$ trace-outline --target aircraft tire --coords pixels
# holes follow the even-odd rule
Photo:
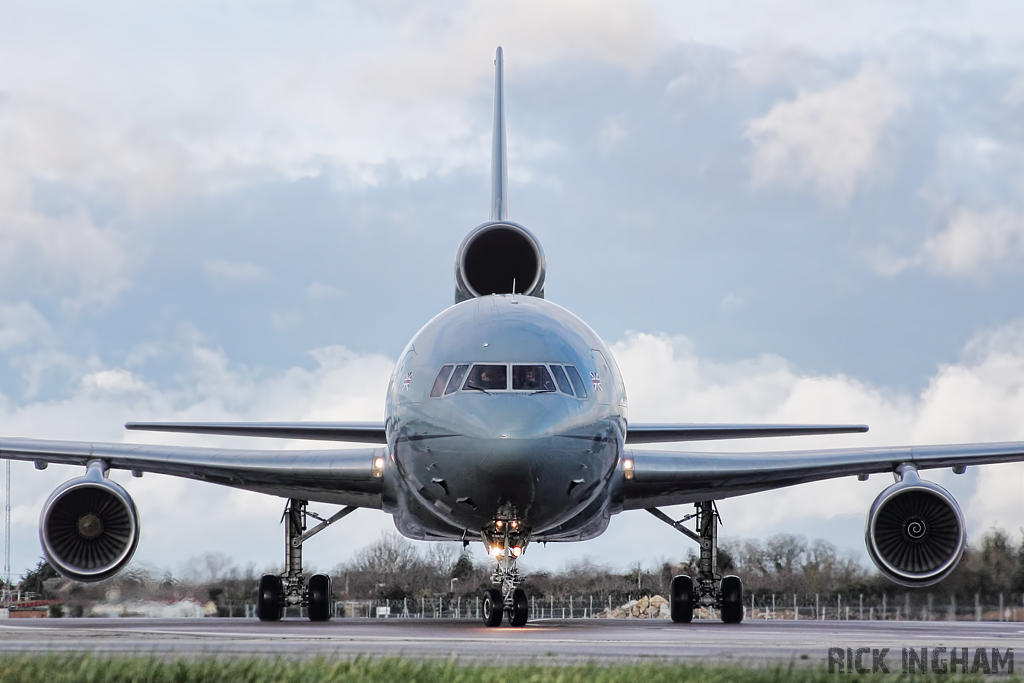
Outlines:
[[[744,614],[743,592],[742,581],[738,576],[731,575],[723,578],[721,583],[722,599],[721,618],[724,623],[737,624],[742,622]]]
[[[271,622],[280,620],[283,612],[283,586],[281,577],[273,574],[266,574],[261,577],[259,585],[259,592],[257,601],[256,612],[260,621],[267,621]]]
[[[673,578],[671,584],[670,610],[671,620],[675,623],[691,623],[693,616],[693,582],[691,577],[687,575],[678,575]]]
[[[331,604],[332,600],[331,579],[327,574],[316,574],[310,577],[308,584],[308,616],[310,621],[319,622],[328,621],[331,617]]]
[[[520,627],[525,626],[528,620],[529,612],[529,604],[526,593],[523,589],[518,588],[513,591],[513,604],[512,609],[509,615],[509,624],[514,627]]]
[[[502,596],[500,591],[496,589],[488,589],[484,594],[482,609],[484,624],[488,627],[496,627],[501,625],[504,609]]]

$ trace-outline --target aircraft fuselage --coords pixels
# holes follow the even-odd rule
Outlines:
[[[570,312],[543,299],[515,294],[486,296],[459,303],[430,320],[410,341],[396,367],[389,387],[386,405],[386,425],[391,461],[384,471],[384,509],[392,514],[400,532],[413,539],[479,540],[479,531],[494,520],[500,506],[511,504],[534,541],[583,540],[603,533],[614,508],[613,474],[623,448],[627,415],[625,389],[611,353],[593,330]],[[575,383],[567,380],[575,368]]]

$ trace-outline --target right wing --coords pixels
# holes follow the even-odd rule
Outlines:
[[[811,482],[847,476],[892,473],[901,465],[908,464],[923,470],[945,467],[960,468],[970,466],[1024,461],[1024,442],[1004,442],[949,445],[852,448],[820,450],[727,453],[654,451],[626,449],[618,467],[627,472],[623,487],[623,510],[642,509],[733,497]]]
[[[384,424],[373,422],[232,422],[130,422],[125,424],[125,429],[134,430],[202,434],[336,441],[378,444],[387,444]]]
[[[0,458],[36,462],[38,468],[50,464],[85,465],[92,460],[102,460],[110,468],[162,474],[209,482],[286,498],[362,507],[381,508],[381,469],[375,466],[378,458],[387,458],[387,448],[328,450],[246,450],[148,445],[57,441],[21,438],[0,438]]]

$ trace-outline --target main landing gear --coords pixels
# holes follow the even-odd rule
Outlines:
[[[487,590],[483,595],[482,614],[485,625],[489,627],[498,627],[506,614],[510,626],[519,627],[526,625],[529,615],[529,603],[525,591],[517,586],[523,581],[515,563],[524,552],[530,540],[530,532],[523,527],[512,505],[506,504],[500,508],[493,522],[482,531],[489,555],[497,561],[497,566],[490,580],[499,587]]]
[[[302,545],[304,541],[357,509],[355,506],[349,506],[327,519],[307,510],[307,501],[289,499],[282,519],[285,523],[285,571],[282,575],[272,574],[263,575],[260,580],[256,611],[260,621],[277,621],[282,618],[285,608],[291,606],[306,606],[310,621],[328,621],[332,614],[332,589],[330,576],[323,574],[312,575],[307,582],[302,569]],[[307,516],[320,521],[317,525],[307,531]]]
[[[682,575],[674,577],[671,583],[670,610],[671,620],[676,623],[688,623],[692,621],[694,608],[707,607],[718,609],[723,623],[740,623],[744,615],[742,580],[736,576],[721,576],[717,569],[717,528],[720,518],[713,501],[703,501],[695,504],[696,511],[677,522],[656,508],[649,508],[648,512],[700,544],[700,555],[696,587],[690,576]],[[691,519],[695,519],[697,531],[693,531],[682,524]]]

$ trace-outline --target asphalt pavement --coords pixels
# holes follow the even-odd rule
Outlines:
[[[851,652],[868,647],[876,655],[889,647],[884,663],[894,671],[900,670],[903,648],[928,648],[928,657],[938,648],[968,648],[970,657],[979,649],[1024,652],[1024,622],[747,621],[736,626],[706,620],[680,626],[665,620],[536,620],[521,628],[487,628],[474,621],[419,619],[340,619],[320,624],[298,619],[265,624],[253,619],[206,618],[202,619],[65,619],[0,620],[0,653],[61,652],[116,654],[156,654],[162,656],[215,656],[352,657],[357,655],[455,658],[473,662],[603,662],[649,660],[737,662],[752,665],[795,662],[827,664],[830,647]],[[864,667],[872,657],[865,654]]]

